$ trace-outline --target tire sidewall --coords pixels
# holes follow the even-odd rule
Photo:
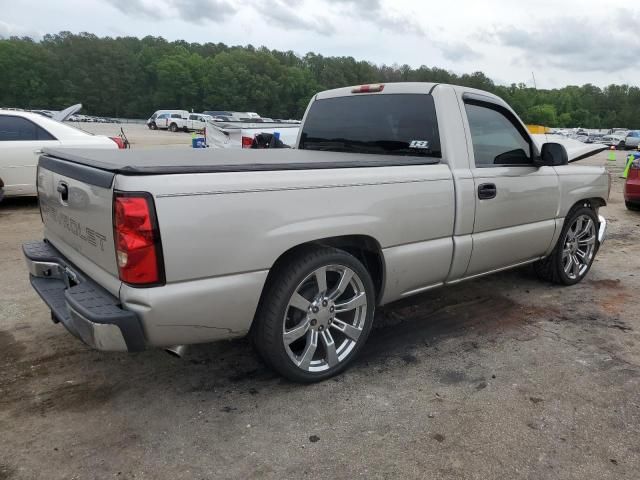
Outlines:
[[[582,206],[571,211],[565,222],[560,236],[558,240],[557,248],[557,252],[555,256],[555,266],[557,275],[563,284],[568,285],[575,285],[584,279],[589,272],[592,266],[599,247],[597,240],[591,260],[584,274],[574,279],[569,278],[567,274],[565,273],[562,262],[562,254],[568,230],[574,222],[579,216],[586,215],[590,217],[594,223],[595,227],[595,234],[597,237],[598,229],[598,218],[594,211],[590,208]]]
[[[306,383],[320,381],[331,377],[343,371],[358,354],[365,344],[372,327],[375,311],[375,289],[369,273],[359,260],[348,253],[340,250],[330,249],[326,254],[308,261],[308,257],[300,259],[298,265],[302,264],[305,268],[297,268],[293,276],[279,275],[273,280],[279,282],[278,278],[287,277],[287,285],[277,297],[272,297],[276,303],[274,310],[277,314],[277,318],[268,319],[263,318],[259,321],[269,321],[277,323],[274,330],[276,337],[272,341],[274,348],[267,352],[262,351],[263,356],[269,357],[268,362],[277,370],[291,380]],[[338,265],[345,266],[353,270],[362,280],[367,297],[367,311],[363,330],[354,348],[345,359],[336,366],[320,373],[312,373],[303,371],[292,362],[287,352],[282,338],[283,324],[289,300],[302,281],[315,270],[325,265]]]

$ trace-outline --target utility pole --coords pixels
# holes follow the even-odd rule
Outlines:
[[[534,72],[532,72],[533,81],[534,85],[534,89],[538,90],[537,89],[537,86]]]

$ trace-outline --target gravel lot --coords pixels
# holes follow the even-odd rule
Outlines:
[[[133,148],[172,147],[191,147],[191,133],[186,133],[181,131],[173,133],[167,130],[149,130],[147,126],[143,124],[111,124],[81,122],[68,124],[83,130],[89,133],[100,135],[115,136],[119,134],[122,127]]]
[[[307,387],[284,381],[262,365],[245,340],[198,346],[180,361],[159,350],[132,355],[101,353],[90,350],[49,320],[49,313],[29,285],[20,249],[21,242],[41,237],[40,217],[34,200],[0,203],[0,385],[0,480],[33,479],[172,479],[281,478],[568,479],[638,479],[640,468],[640,322],[637,299],[640,288],[640,213],[625,210],[617,173],[610,203],[603,211],[610,223],[609,236],[585,282],[564,289],[539,282],[528,267],[428,293],[378,311],[374,330],[360,360],[341,377]],[[188,135],[146,131],[138,127],[128,129],[136,147],[150,134],[158,141],[188,140]],[[586,163],[608,164],[604,153]],[[621,172],[623,161],[621,152],[612,172]]]

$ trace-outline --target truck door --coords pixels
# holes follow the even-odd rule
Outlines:
[[[552,167],[536,167],[533,163],[535,151],[531,138],[522,124],[509,109],[490,101],[465,98],[464,103],[472,146],[473,156],[471,167],[475,187],[476,203],[472,253],[466,276],[471,276],[522,263],[542,256],[549,247],[555,232],[555,222],[559,201],[559,183],[557,174]]]

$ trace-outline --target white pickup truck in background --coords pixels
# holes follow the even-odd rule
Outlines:
[[[494,94],[457,86],[421,83],[401,83],[343,88],[319,93],[310,101],[294,149],[244,150],[130,150],[120,151],[46,149],[39,161],[38,188],[45,239],[23,245],[32,284],[61,324],[89,345],[102,350],[135,351],[157,346],[180,352],[185,345],[250,335],[262,359],[289,379],[305,382],[323,380],[344,370],[362,348],[373,325],[375,307],[422,292],[530,263],[542,279],[562,285],[575,285],[586,276],[605,237],[606,221],[598,211],[608,200],[611,182],[605,168],[571,164],[566,148],[557,143],[537,143],[510,107]]]

